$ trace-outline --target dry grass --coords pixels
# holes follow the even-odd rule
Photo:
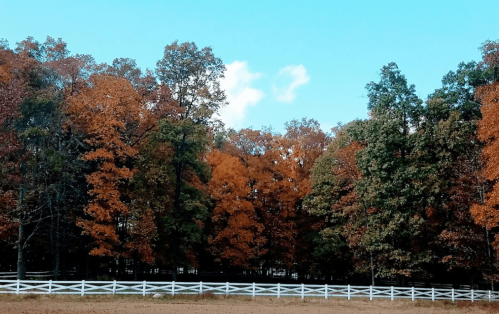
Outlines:
[[[198,303],[251,304],[301,305],[306,306],[307,304],[322,305],[338,305],[347,306],[362,303],[375,305],[385,305],[392,304],[406,307],[425,308],[434,308],[446,310],[461,310],[465,311],[481,310],[489,313],[499,313],[499,302],[475,301],[477,302],[464,301],[436,300],[438,301],[424,300],[417,300],[413,302],[407,299],[396,299],[394,302],[386,299],[375,299],[372,301],[366,298],[353,299],[349,301],[343,298],[331,298],[327,300],[320,298],[306,298],[302,300],[298,297],[284,297],[280,298],[270,297],[259,297],[253,298],[250,296],[216,295],[211,292],[191,295],[164,295],[160,298],[153,298],[151,294],[146,296],[138,295],[86,295],[82,297],[78,295],[58,295],[36,294],[0,294],[0,302],[23,302],[40,301],[79,302],[83,303],[94,302],[102,302],[125,301],[133,303],[147,301],[155,303]]]
[[[113,313],[130,314],[168,314],[179,313],[194,314],[200,312],[212,314],[226,313],[235,314],[271,313],[280,314],[301,314],[305,312],[316,313],[349,314],[367,313],[372,314],[417,314],[425,313],[440,314],[450,314],[471,313],[469,314],[499,313],[499,302],[440,301],[422,300],[413,301],[406,299],[397,299],[393,301],[386,299],[375,299],[371,301],[367,298],[355,298],[351,300],[344,298],[331,298],[327,300],[320,298],[313,298],[285,297],[279,298],[269,297],[233,296],[215,295],[211,292],[198,295],[165,295],[160,298],[155,298],[151,295],[144,296],[140,295],[87,295],[83,297],[76,295],[68,295],[24,294],[20,295],[8,294],[0,294],[0,313],[49,313],[56,312],[61,314],[92,313],[109,314]]]
[[[446,310],[458,310],[464,312],[477,310],[481,310],[487,313],[499,313],[499,302],[477,301],[473,302],[460,300],[453,302],[449,300],[440,300],[436,301],[426,300],[418,300],[411,302],[415,307],[424,308],[438,308]]]

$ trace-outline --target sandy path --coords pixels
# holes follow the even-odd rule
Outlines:
[[[209,314],[299,314],[332,313],[336,314],[377,313],[391,314],[400,313],[408,314],[425,313],[433,314],[446,313],[499,313],[499,304],[492,305],[484,303],[471,304],[467,302],[452,304],[440,302],[433,303],[420,301],[414,302],[403,300],[397,300],[393,302],[385,300],[376,300],[372,301],[362,300],[349,301],[345,300],[329,300],[309,299],[304,301],[297,299],[256,298],[255,300],[248,299],[180,300],[160,300],[148,298],[128,298],[119,297],[93,298],[61,297],[48,297],[42,296],[30,299],[12,296],[0,298],[0,314],[23,314],[50,313],[67,314],[86,313],[109,314],[113,313],[126,314],[171,314],[175,313],[198,314],[204,313]]]

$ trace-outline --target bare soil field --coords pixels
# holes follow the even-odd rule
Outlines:
[[[198,314],[204,313],[209,314],[264,314],[268,313],[281,314],[299,314],[332,313],[336,314],[379,313],[389,314],[402,313],[406,314],[427,313],[433,314],[446,313],[499,313],[499,302],[475,302],[461,301],[454,303],[447,301],[426,301],[394,300],[396,301],[358,299],[349,301],[345,299],[329,299],[329,300],[310,298],[303,300],[296,298],[272,298],[258,297],[254,299],[250,297],[225,297],[209,295],[195,296],[164,297],[160,299],[155,299],[150,296],[86,296],[22,295],[0,295],[0,314],[20,314],[53,313],[64,314],[87,313],[109,314],[113,313],[126,314],[171,314],[175,313]]]

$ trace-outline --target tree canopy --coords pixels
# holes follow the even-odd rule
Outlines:
[[[53,278],[141,278],[156,276],[179,280],[208,277],[217,280],[290,280],[381,284],[389,279],[404,284],[416,281],[477,285],[493,284],[499,280],[499,165],[497,155],[499,151],[499,42],[486,40],[480,48],[483,60],[463,62],[443,76],[442,84],[423,101],[394,61],[382,67],[377,81],[366,84],[369,118],[338,125],[326,133],[315,119],[295,119],[286,123],[282,135],[269,127],[234,130],[226,127],[216,118],[228,99],[220,84],[226,68],[210,47],[198,48],[194,42],[168,44],[154,71],[142,71],[133,58],[115,58],[111,64],[99,64],[89,55],[71,53],[63,40],[49,37],[42,44],[29,36],[12,50],[0,40],[0,250],[0,271],[17,270],[19,280],[26,278],[26,270],[53,270]]]

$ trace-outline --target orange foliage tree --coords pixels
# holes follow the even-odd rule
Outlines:
[[[263,248],[266,240],[262,235],[263,225],[258,222],[256,213],[251,198],[251,188],[249,182],[248,170],[238,158],[215,149],[208,154],[207,158],[212,170],[212,175],[208,186],[210,195],[215,202],[215,208],[212,215],[214,226],[213,234],[209,238],[212,253],[216,256],[217,261],[227,261],[230,265],[248,268],[256,265],[255,261],[267,251]]]
[[[144,113],[144,106],[139,95],[129,81],[111,76],[101,75],[95,75],[90,77],[90,86],[83,88],[81,93],[76,96],[69,96],[67,112],[71,115],[74,124],[82,129],[88,136],[87,142],[94,149],[83,156],[84,160],[98,163],[98,170],[87,176],[87,180],[91,187],[90,194],[92,199],[85,211],[89,218],[80,220],[79,225],[95,240],[95,247],[89,252],[93,255],[114,255],[113,246],[119,242],[115,229],[115,220],[118,215],[128,216],[129,208],[121,200],[119,186],[124,180],[132,178],[134,172],[123,164],[127,159],[136,155],[138,151],[130,145],[130,136],[128,131],[130,127],[139,123]]]
[[[213,219],[218,220],[222,217],[225,224],[232,219],[236,219],[240,212],[224,212],[228,207],[219,206],[227,199],[240,201],[244,196],[244,206],[247,216],[255,221],[252,239],[259,246],[254,248],[260,256],[260,265],[267,269],[274,268],[291,270],[298,255],[305,257],[303,250],[306,241],[302,241],[309,230],[310,222],[302,204],[304,196],[310,192],[311,188],[309,176],[311,168],[315,160],[324,150],[328,137],[321,131],[317,121],[305,119],[301,121],[292,121],[286,125],[287,131],[285,135],[272,134],[270,130],[262,131],[244,129],[232,135],[223,150],[230,156],[222,157],[218,155],[220,166],[231,168],[236,175],[229,175],[229,170],[225,169],[224,178],[219,174],[218,189],[228,194],[222,199],[223,194],[217,194],[217,207]],[[229,207],[234,205],[226,202]]]
[[[491,191],[485,194],[484,204],[476,204],[471,207],[471,212],[476,222],[490,230],[499,226],[499,131],[499,81],[494,83],[477,88],[476,94],[482,103],[482,119],[478,125],[478,138],[486,144],[481,155],[485,162],[483,173],[485,179],[491,181],[493,185]],[[499,253],[499,234],[496,234],[495,241],[493,245]]]
[[[267,264],[271,267],[284,267],[290,270],[298,258],[300,262],[295,270],[302,272],[310,265],[310,243],[306,239],[316,219],[311,219],[303,204],[304,199],[311,191],[310,171],[316,160],[323,152],[329,139],[322,131],[316,120],[301,119],[286,123],[286,132],[283,136],[274,135],[262,158],[263,164],[263,173],[268,174],[257,185],[261,199],[260,208],[262,217],[266,227],[266,232],[268,239],[268,253],[265,259]]]

